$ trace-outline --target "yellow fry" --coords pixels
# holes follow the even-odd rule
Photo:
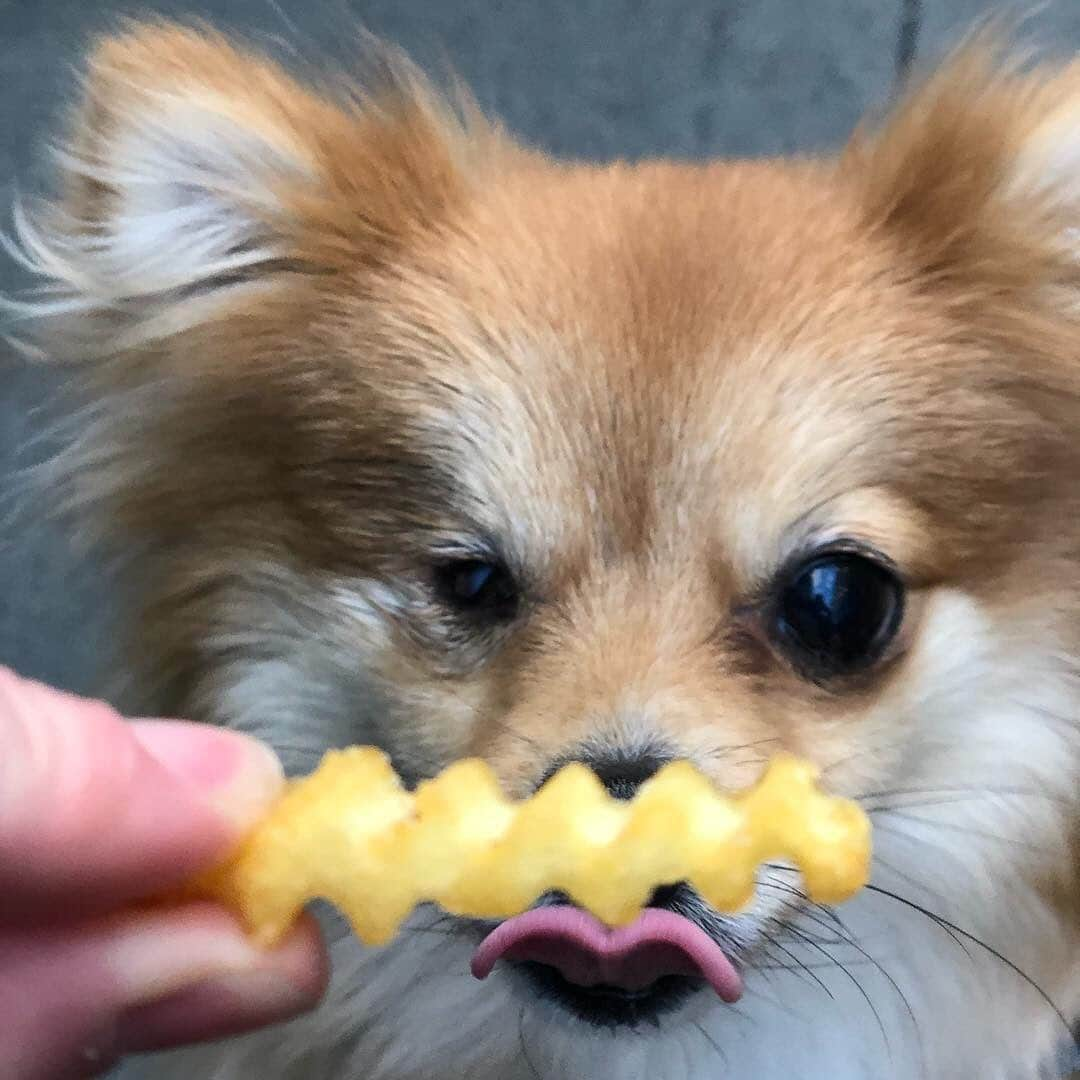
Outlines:
[[[819,791],[815,766],[789,755],[777,756],[754,788],[734,797],[722,794],[688,762],[672,762],[641,786],[633,800],[615,800],[585,765],[567,765],[527,801],[515,804],[505,798],[491,769],[479,759],[461,760],[410,793],[403,788],[386,755],[372,747],[328,752],[314,774],[292,783],[276,806],[225,864],[193,883],[194,893],[222,901],[240,914],[258,941],[272,945],[289,928],[306,902],[321,896],[339,908],[367,944],[386,943],[416,904],[431,900],[454,914],[500,919],[524,911],[545,891],[558,888],[610,926],[632,922],[657,886],[687,879],[717,909],[735,912],[751,900],[758,865],[770,859],[788,859],[801,870],[809,897],[829,904],[849,898],[868,881],[871,853],[870,823],[858,804]]]

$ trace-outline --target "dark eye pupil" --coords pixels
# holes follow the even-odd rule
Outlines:
[[[489,614],[496,618],[510,617],[517,606],[517,589],[509,571],[499,563],[476,560],[456,560],[436,567],[435,582],[437,591],[442,602],[457,610]]]
[[[489,564],[479,563],[471,563],[456,571],[453,576],[453,588],[456,599],[467,602],[476,599],[490,583],[495,573],[495,568]]]
[[[899,582],[890,571],[867,558],[852,554],[835,554],[820,558],[803,567],[781,591],[778,608],[778,631],[794,661],[809,669],[810,674],[824,676],[854,673],[877,660],[895,633],[902,613],[902,590]]]

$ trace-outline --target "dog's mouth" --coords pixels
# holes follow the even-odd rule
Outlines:
[[[681,885],[658,891],[652,902],[631,925],[613,930],[560,897],[501,923],[484,938],[472,959],[472,973],[484,979],[501,959],[513,963],[525,972],[541,995],[555,1000],[589,1022],[613,1025],[651,1020],[708,986],[728,1004],[739,1000],[743,983],[734,963],[713,935],[678,909]]]

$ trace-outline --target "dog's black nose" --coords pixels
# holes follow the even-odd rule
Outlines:
[[[584,763],[595,772],[610,795],[619,799],[631,799],[640,786],[674,757],[651,751],[639,754],[583,752],[561,759],[548,770],[537,786],[541,786],[563,766],[573,761]]]
[[[652,754],[644,757],[602,759],[595,761],[586,761],[603,783],[609,794],[618,799],[630,799],[635,795],[640,785],[650,778],[666,763],[666,759]]]

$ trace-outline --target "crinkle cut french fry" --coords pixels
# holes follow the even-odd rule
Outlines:
[[[489,767],[477,758],[457,762],[410,793],[403,788],[387,757],[376,748],[360,747],[328,752],[314,774],[295,782],[229,861],[193,884],[195,893],[222,901],[240,913],[259,942],[271,945],[288,929],[307,900],[322,896],[338,907],[367,944],[386,943],[416,904],[431,900],[454,914],[501,919],[525,910],[546,890],[561,889],[609,926],[631,922],[657,886],[686,879],[717,909],[736,912],[752,898],[757,867],[767,859],[788,859],[801,870],[810,899],[830,903],[847,899],[867,882],[871,852],[869,820],[856,803],[826,795],[816,787],[816,767],[786,754],[775,758],[755,787],[734,797],[722,794],[688,762],[672,762],[641,786],[633,800],[614,800],[585,765],[568,764],[529,800],[515,804],[506,799]]]

